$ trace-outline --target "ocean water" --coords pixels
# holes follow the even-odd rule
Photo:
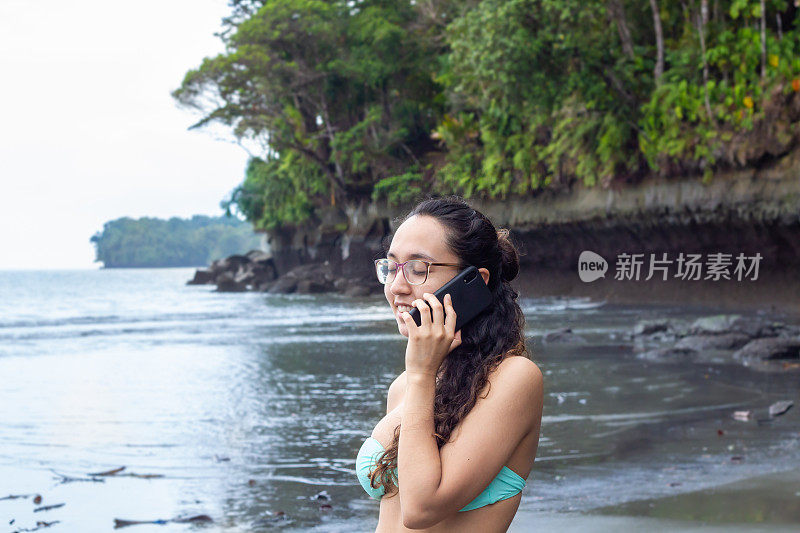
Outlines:
[[[354,475],[355,454],[385,411],[387,386],[403,369],[405,343],[383,296],[231,294],[213,292],[212,286],[186,286],[194,269],[128,269],[85,271],[0,271],[0,531],[35,527],[36,520],[57,521],[51,531],[110,531],[115,519],[151,521],[208,514],[213,524],[136,524],[131,531],[183,531],[193,529],[220,531],[375,531],[379,504],[364,493]],[[529,531],[541,518],[552,525],[591,515],[649,516],[636,502],[661,502],[684,495],[704,494],[703,515],[683,516],[698,499],[689,496],[683,504],[651,506],[665,511],[661,518],[716,523],[765,523],[779,525],[800,522],[800,489],[792,479],[776,482],[788,500],[750,498],[749,513],[726,511],[726,502],[738,501],[721,487],[787,471],[800,465],[800,425],[797,406],[780,418],[733,421],[733,410],[754,409],[758,414],[776,399],[798,400],[798,374],[762,374],[737,365],[657,364],[636,359],[625,336],[639,319],[666,317],[691,318],[717,313],[713,306],[613,305],[586,299],[544,298],[522,294],[528,344],[545,376],[545,407],[539,453],[511,531]],[[541,334],[567,325],[588,342],[546,346]],[[32,499],[5,496],[41,494],[43,505],[65,504],[59,508],[34,513]],[[89,474],[123,467],[119,475],[92,478]],[[331,499],[324,503],[315,498],[323,490]]]

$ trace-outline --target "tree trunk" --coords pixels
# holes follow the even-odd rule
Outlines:
[[[633,59],[634,57],[634,53],[631,35],[627,23],[623,6],[620,0],[608,0],[607,6],[609,17],[616,23],[622,46],[623,51],[628,58]]]
[[[654,74],[656,85],[659,85],[664,71],[664,47],[663,34],[659,9],[657,4],[657,0],[650,0],[650,5],[653,12],[654,27],[655,31],[657,52],[657,57]]]
[[[700,41],[702,58],[703,72],[703,81],[705,105],[710,122],[714,122],[710,105],[708,90],[709,73],[708,68],[708,64],[706,59],[705,30],[708,18],[708,0],[701,0],[701,5],[700,14],[698,18],[697,27]]]
[[[760,30],[761,38],[761,77],[763,81],[766,77],[766,38],[765,23],[766,15],[765,0],[760,0],[761,18],[761,26]]]

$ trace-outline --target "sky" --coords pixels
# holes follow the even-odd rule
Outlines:
[[[0,5],[0,269],[99,269],[90,239],[108,221],[121,217],[189,217],[195,214],[221,216],[220,202],[242,181],[248,153],[235,143],[226,129],[187,131],[200,117],[194,112],[179,107],[169,94],[179,86],[186,72],[200,65],[204,57],[216,55],[225,49],[216,35],[229,9],[225,0],[140,0],[134,3],[109,0],[1,0]]]

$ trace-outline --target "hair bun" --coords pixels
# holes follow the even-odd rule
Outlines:
[[[505,282],[509,282],[516,278],[519,272],[519,256],[516,248],[510,240],[509,233],[509,229],[502,228],[497,231],[498,243],[501,253],[502,258],[501,263],[501,280]]]

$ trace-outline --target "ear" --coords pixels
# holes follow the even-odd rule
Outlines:
[[[478,269],[484,281],[484,283],[488,285],[488,281],[490,276],[489,270],[485,268],[481,268],[479,269]]]

